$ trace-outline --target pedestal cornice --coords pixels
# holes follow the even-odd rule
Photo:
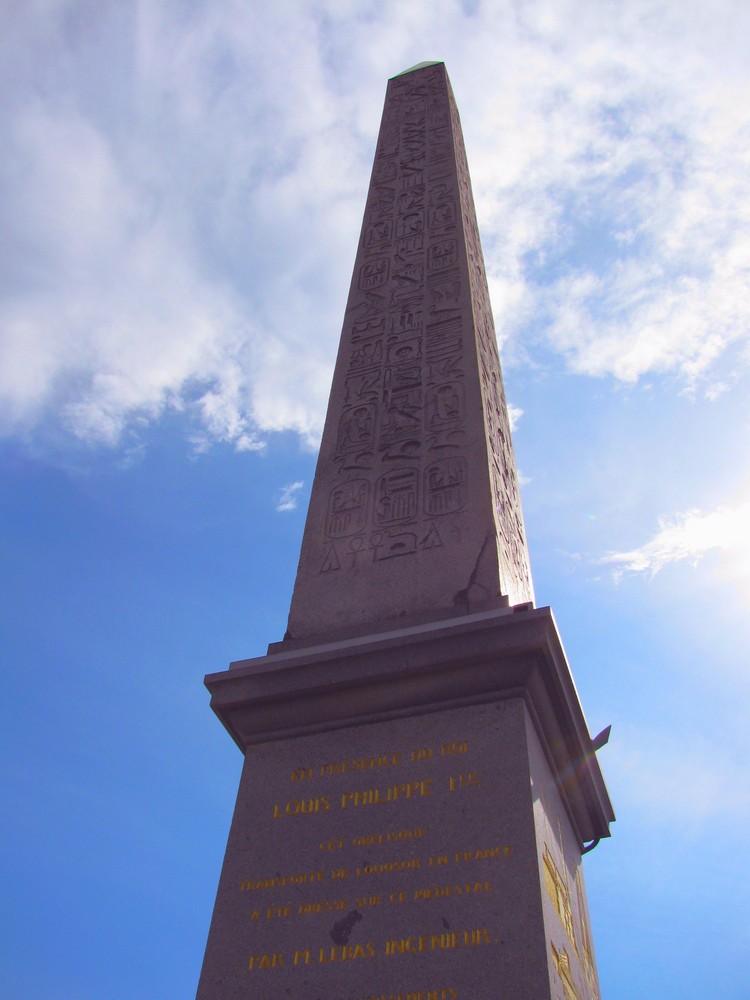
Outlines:
[[[551,610],[543,608],[522,610],[502,609],[324,644],[233,662],[228,670],[206,676],[212,708],[242,751],[255,744],[510,698],[523,698],[531,715],[580,844],[607,836],[614,814]]]

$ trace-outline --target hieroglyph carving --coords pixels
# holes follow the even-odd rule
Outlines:
[[[533,595],[525,533],[506,402],[498,356],[496,336],[467,162],[458,113],[452,93],[449,94],[463,229],[466,246],[469,279],[474,310],[477,350],[490,462],[490,478],[501,568],[501,581],[504,592],[514,594],[518,601],[531,600]]]
[[[373,562],[458,543],[462,534],[458,525],[439,526],[440,519],[465,507],[466,459],[453,456],[465,437],[464,371],[458,254],[459,197],[453,164],[453,142],[444,70],[438,69],[392,82],[382,122],[341,349],[347,359],[334,459],[337,475],[329,494],[326,527],[327,542],[321,552],[320,573],[357,568],[363,555]]]
[[[520,582],[521,600],[530,594],[524,534],[491,313],[461,133],[444,67],[437,66],[391,80],[379,137],[340,351],[344,368],[342,389],[333,393],[341,412],[328,415],[338,429],[331,459],[336,474],[327,499],[326,541],[320,552],[319,572],[354,569],[366,558],[373,562],[460,543],[462,530],[454,515],[468,507],[468,478],[466,389],[467,359],[478,356],[485,427],[490,439],[490,482],[505,576]],[[472,309],[467,309],[468,293],[473,295]]]

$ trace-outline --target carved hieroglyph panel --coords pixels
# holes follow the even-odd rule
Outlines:
[[[515,603],[531,599],[531,587],[505,401],[460,125],[444,67],[440,63],[390,80],[366,206],[290,619],[290,631],[294,632],[295,609],[306,587],[332,586],[333,577],[352,577],[362,593],[362,574],[385,561],[427,553],[443,575],[451,569],[444,550],[454,549],[462,577],[451,593],[461,591],[477,556],[461,549],[469,538],[478,552],[490,533],[497,535],[496,591]],[[429,565],[422,560],[411,593],[436,589]],[[340,602],[348,591],[342,582],[334,599]]]

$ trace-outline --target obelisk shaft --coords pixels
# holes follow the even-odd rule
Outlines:
[[[444,65],[439,62],[393,78],[388,88],[289,619],[289,638],[303,638],[343,630],[358,631],[405,616],[443,617],[532,600],[532,588],[509,426],[483,260],[458,114]]]

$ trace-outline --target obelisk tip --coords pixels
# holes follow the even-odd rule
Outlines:
[[[443,61],[423,61],[395,75],[391,79],[406,75],[421,69],[432,66],[443,65]]]

